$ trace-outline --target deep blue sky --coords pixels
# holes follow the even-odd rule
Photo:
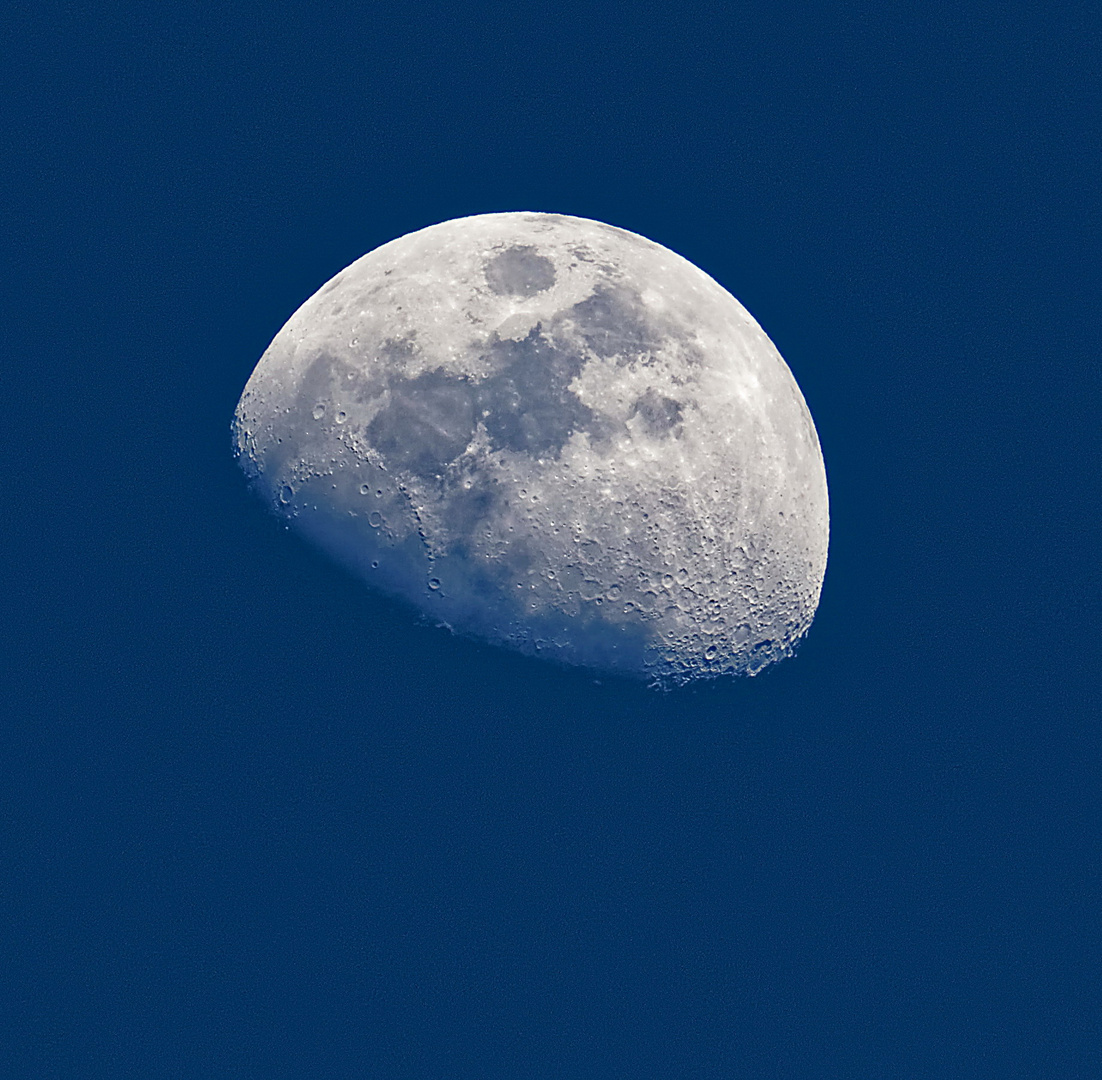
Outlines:
[[[0,773],[0,1074],[10,1078],[698,1080],[1066,1080],[1102,1076],[1102,741],[1098,719],[1100,283],[1099,18],[1092,5],[884,4],[457,5],[169,3],[24,6],[5,15],[0,69],[2,273],[0,339],[5,538]],[[288,315],[335,272],[377,244],[448,217],[513,208],[589,216],[642,233],[695,261],[740,298],[776,342],[800,382],[823,441],[832,498],[831,556],[819,615],[799,656],[755,680],[666,695],[544,667],[419,626],[279,528],[249,497],[230,455],[229,418],[256,360]]]

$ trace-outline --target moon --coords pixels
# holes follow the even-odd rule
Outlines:
[[[819,438],[798,384],[772,342],[740,303],[693,263],[642,236],[589,219],[513,211],[449,220],[385,243],[342,270],[297,310],[261,357],[240,399],[233,422],[235,452],[256,493],[298,532],[382,593],[402,598],[440,626],[524,653],[668,687],[717,676],[755,673],[791,653],[812,622],[819,601],[828,548],[828,492]]]

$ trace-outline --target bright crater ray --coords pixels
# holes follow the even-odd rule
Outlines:
[[[815,428],[796,382],[774,346],[738,301],[692,263],[643,237],[593,221],[549,214],[503,212],[444,222],[385,244],[341,271],[294,314],[259,361],[236,410],[233,433],[240,462],[261,497],[304,535],[380,591],[403,598],[452,629],[524,652],[668,685],[729,673],[750,674],[789,654],[814,617],[827,560],[828,506],[825,472]]]

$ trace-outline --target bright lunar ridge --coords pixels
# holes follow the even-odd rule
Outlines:
[[[668,686],[725,674],[753,674],[791,652],[815,614],[827,558],[828,502],[824,465],[813,421],[792,374],[772,343],[740,303],[704,272],[654,241],[595,221],[551,214],[502,212],[448,221],[385,243],[335,276],[293,315],[261,358],[237,407],[234,430],[238,458],[262,498],[294,528],[380,591],[408,600],[436,623],[519,651]]]

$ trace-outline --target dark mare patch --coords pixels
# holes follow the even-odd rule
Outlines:
[[[474,389],[469,380],[453,376],[438,369],[410,379],[400,378],[392,379],[389,386],[389,400],[366,428],[368,436],[388,465],[407,470],[425,479],[442,475],[448,465],[462,454],[473,438],[477,424]]]
[[[620,356],[625,364],[655,350],[661,342],[662,335],[648,320],[648,313],[640,295],[625,287],[600,284],[589,297],[573,306],[568,314],[588,346],[601,358]]]
[[[583,429],[592,421],[593,413],[568,387],[581,370],[584,360],[573,351],[557,347],[543,337],[538,325],[522,341],[498,340],[491,345],[490,354],[497,361],[495,373],[478,385],[476,392],[482,419],[494,449],[504,448],[537,456],[545,454],[557,455],[575,430]]]
[[[476,533],[495,517],[500,496],[495,482],[483,477],[476,477],[464,483],[447,483],[443,495],[445,510],[443,517],[444,526],[448,535],[453,538],[450,546],[453,552],[460,553],[472,550],[477,537]]]
[[[485,268],[485,277],[490,288],[495,294],[530,297],[551,287],[555,281],[555,269],[551,260],[536,253],[535,247],[517,245],[499,253],[488,261]]]
[[[538,325],[519,341],[494,338],[487,348],[493,374],[479,382],[438,369],[413,378],[393,377],[388,380],[388,396],[383,406],[367,427],[366,435],[388,465],[426,479],[443,477],[469,446],[481,420],[493,451],[504,449],[537,457],[557,457],[574,431],[585,431],[596,440],[607,438],[611,432],[609,419],[587,407],[569,387],[585,363],[578,350],[553,344]]]

